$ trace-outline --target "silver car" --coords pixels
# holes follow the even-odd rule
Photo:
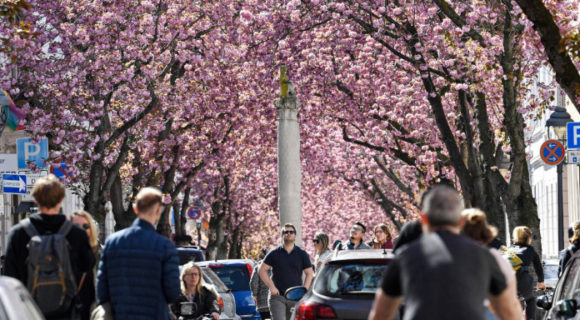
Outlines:
[[[9,320],[16,319],[39,320],[43,320],[45,319],[41,312],[25,287],[21,283],[21,282],[11,277],[1,276],[0,279],[0,319],[5,319]]]
[[[212,270],[208,268],[203,268],[203,278],[204,282],[213,285],[218,293],[218,302],[222,310],[220,315],[220,319],[235,320],[241,319],[236,313],[236,306],[234,297],[231,291],[220,279]]]

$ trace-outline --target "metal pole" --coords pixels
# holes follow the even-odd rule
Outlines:
[[[197,234],[197,244],[200,249],[201,247],[201,222],[196,222]]]
[[[558,207],[558,250],[561,251],[564,249],[564,219],[563,196],[563,180],[562,176],[563,172],[563,163],[557,164],[557,185]]]

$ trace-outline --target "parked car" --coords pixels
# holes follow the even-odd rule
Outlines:
[[[22,285],[20,281],[10,277],[2,276],[0,279],[0,319],[12,320],[16,319],[39,320],[43,320],[45,319],[40,310],[26,288]]]
[[[180,266],[185,264],[191,261],[197,262],[204,261],[204,254],[202,250],[197,247],[193,246],[189,247],[177,247],[177,249],[179,260],[179,264]]]
[[[580,320],[580,312],[577,311],[580,309],[580,251],[577,251],[572,257],[568,263],[566,268],[558,281],[552,297],[549,295],[543,295],[537,298],[537,305],[541,308],[547,310],[543,320],[569,319]]]
[[[213,285],[216,289],[219,295],[218,299],[218,303],[222,311],[220,315],[220,319],[226,320],[237,320],[241,319],[236,313],[236,307],[235,300],[234,296],[231,291],[220,279],[211,269],[205,268],[203,271],[203,278],[204,282]]]
[[[376,291],[380,286],[383,275],[387,268],[389,263],[394,257],[391,250],[384,250],[367,249],[363,250],[352,250],[336,251],[328,262],[324,264],[318,273],[312,285],[296,305],[291,319],[304,320],[324,318],[335,319],[367,319],[372,306]],[[290,289],[286,298],[293,294]],[[296,298],[300,298],[299,294]]]
[[[236,308],[236,312],[242,319],[253,319],[257,320],[261,319],[259,314],[256,309],[256,304],[249,287],[250,277],[253,271],[255,263],[253,260],[245,259],[231,259],[229,260],[225,260],[207,261],[198,263],[201,267],[210,269],[215,272],[220,279],[232,292],[235,298]]]

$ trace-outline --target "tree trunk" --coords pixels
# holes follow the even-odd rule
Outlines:
[[[224,221],[225,215],[222,210],[223,206],[221,202],[216,201],[211,205],[212,215],[209,222],[209,226],[208,235],[209,239],[208,241],[208,245],[206,249],[206,260],[213,260],[217,259],[218,255],[218,248],[222,247],[222,245],[225,241],[225,235]]]
[[[513,164],[507,189],[505,205],[509,214],[508,219],[511,231],[517,225],[524,225],[529,227],[534,235],[533,244],[539,256],[542,257],[541,237],[539,227],[539,219],[537,213],[537,205],[532,195],[529,179],[529,174],[525,149],[525,140],[524,133],[525,123],[523,117],[517,110],[518,102],[516,93],[519,73],[514,70],[514,45],[515,35],[521,32],[522,28],[513,24],[511,13],[512,6],[510,2],[506,2],[504,33],[504,51],[500,61],[505,75],[502,79],[503,89],[503,102],[505,111],[504,120],[505,128],[510,140],[511,152],[511,159]]]
[[[244,233],[240,232],[239,227],[237,227],[231,232],[230,241],[230,248],[228,256],[228,259],[240,259],[242,255],[242,242],[243,234]]]
[[[122,182],[118,176],[113,183],[110,192],[110,199],[112,206],[112,210],[114,215],[115,223],[116,221],[115,228],[116,231],[121,230],[131,225],[136,217],[132,207],[132,202],[130,202],[126,210],[123,203]]]

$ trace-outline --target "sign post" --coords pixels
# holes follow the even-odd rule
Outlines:
[[[187,214],[189,218],[196,221],[196,225],[198,238],[197,244],[201,247],[200,240],[201,242],[201,222],[202,212],[200,208],[195,206],[193,206],[188,209]]]
[[[26,175],[3,174],[2,176],[3,180],[2,181],[3,193],[8,194],[26,194]]]
[[[571,123],[567,123],[567,144],[568,149],[580,149],[580,122],[569,122]]]
[[[191,206],[193,207],[188,208],[187,214],[189,218],[193,220],[197,220],[201,218],[202,212],[200,208],[195,206]]]
[[[540,155],[542,159],[546,164],[551,165],[558,165],[564,160],[565,156],[565,150],[563,144],[557,140],[546,140],[542,145],[540,149]]]
[[[38,143],[33,143],[31,138],[21,138],[17,140],[18,169],[24,169],[28,168],[28,163],[30,162],[35,163],[36,166],[40,168],[45,168],[49,164],[45,163],[48,158],[48,143],[46,138],[41,139]]]

